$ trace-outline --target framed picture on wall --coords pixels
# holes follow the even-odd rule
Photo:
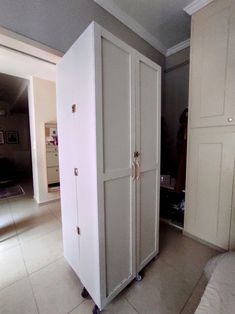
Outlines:
[[[3,131],[0,131],[0,144],[5,144],[5,140],[4,133]]]
[[[19,139],[18,132],[16,131],[6,131],[6,143],[9,144],[19,144]]]

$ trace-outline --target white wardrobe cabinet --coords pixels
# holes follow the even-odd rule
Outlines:
[[[188,231],[195,236],[215,245],[225,249],[229,249],[229,239],[231,212],[233,195],[234,162],[235,152],[235,129],[233,126],[233,132],[228,128],[209,128],[206,133],[202,128],[191,131],[189,146],[189,159],[188,164],[186,201],[187,207],[185,213],[185,231]]]
[[[235,125],[235,52],[235,1],[225,0],[215,0],[212,4],[201,10],[192,16],[191,60],[191,88],[190,94],[191,126],[194,127],[223,126]]]
[[[227,250],[235,247],[235,217],[234,184],[235,136],[235,52],[235,0],[215,0],[192,16],[192,24],[190,82],[189,105],[188,146],[186,187],[185,232],[217,247]]]
[[[153,258],[158,254],[159,212],[159,150],[161,71],[160,67],[118,39],[95,23],[92,23],[79,38],[65,55],[57,68],[57,96],[58,128],[60,143],[59,149],[63,238],[65,257],[84,285],[83,296],[88,292],[96,303],[93,313],[97,313],[134,279],[140,270]]]

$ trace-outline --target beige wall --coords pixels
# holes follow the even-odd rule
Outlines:
[[[164,81],[163,96],[162,115],[164,119],[166,124],[166,128],[168,148],[168,167],[170,171],[175,172],[176,170],[176,153],[177,133],[180,126],[179,122],[179,118],[184,109],[188,106],[188,99],[189,77],[189,47],[179,52],[166,58],[166,65]]]
[[[36,77],[32,77],[30,86],[29,95],[30,126],[31,130],[32,161],[33,167],[34,189],[34,196],[37,202],[41,203],[57,199],[59,198],[59,193],[54,192],[52,193],[48,193],[47,173],[46,162],[45,130],[45,123],[49,122],[56,121],[56,89],[55,82],[50,81],[42,79]]]

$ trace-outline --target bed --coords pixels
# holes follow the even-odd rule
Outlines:
[[[230,252],[228,253],[221,254],[211,259],[206,266],[205,271],[206,276],[209,280],[208,284],[202,297],[199,305],[195,313],[196,314],[231,314],[235,313],[235,252]]]

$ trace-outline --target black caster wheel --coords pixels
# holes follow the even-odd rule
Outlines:
[[[138,282],[142,281],[142,275],[139,273],[137,273],[136,278],[137,283]]]
[[[159,257],[159,254],[157,254],[153,259],[153,261],[157,261]]]
[[[89,294],[85,287],[84,287],[82,291],[81,296],[86,299],[89,297]]]
[[[97,305],[95,305],[92,311],[92,314],[99,314],[100,312],[100,310]]]

